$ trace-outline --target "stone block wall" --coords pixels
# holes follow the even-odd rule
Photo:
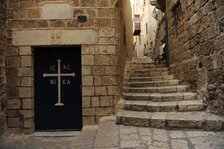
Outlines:
[[[224,12],[224,4],[223,0],[180,0],[181,10],[182,10],[180,19],[181,29],[178,35],[175,31],[175,24],[174,13],[173,9],[178,1],[176,0],[168,0],[166,4],[166,9],[168,20],[169,47],[170,63],[170,69],[181,81],[186,82],[190,84],[193,90],[197,91],[199,99],[203,99],[208,105],[208,111],[219,114],[224,114],[224,90],[223,86],[224,78],[224,45],[224,30],[223,26],[224,18],[223,16]]]
[[[132,10],[130,0],[122,0],[122,6],[121,13],[122,11],[121,22],[121,35],[120,39],[121,45],[120,58],[122,74],[124,74],[124,70],[125,64],[127,60],[131,60],[132,59],[134,54],[133,43],[133,27],[132,14]],[[120,81],[123,82],[122,80]],[[124,78],[120,78],[122,79]],[[127,50],[124,50],[125,49]]]
[[[124,28],[121,23],[121,5],[122,1],[118,0],[45,0],[20,0],[14,1],[8,0],[8,29],[7,65],[6,69],[7,75],[7,123],[10,130],[15,132],[32,133],[34,130],[34,85],[33,46],[43,45],[50,46],[77,44],[81,45],[82,55],[82,91],[83,125],[97,124],[101,117],[115,114],[115,105],[120,95],[123,62],[126,58],[122,59],[121,56],[126,49],[126,45],[121,44],[121,29]],[[77,34],[78,38],[72,36],[72,40],[68,37],[60,37],[75,29],[80,32],[87,31],[86,35]],[[76,18],[80,15],[87,15],[87,22],[78,22]],[[20,36],[24,30],[29,32],[30,37]],[[37,37],[39,34],[44,34],[44,37]],[[89,35],[94,34],[89,42]],[[57,8],[52,12],[50,8]],[[125,48],[121,50],[121,46]],[[28,38],[30,42],[27,42]]]
[[[6,123],[5,114],[6,102],[5,97],[6,99],[5,92],[6,83],[5,70],[5,60],[6,42],[6,15],[7,17],[6,10],[6,1],[2,0],[0,2],[0,138],[6,131]]]
[[[165,33],[165,29],[164,31],[165,23],[164,18],[162,13],[159,9],[158,12],[158,14],[156,15],[158,15],[156,19],[157,19],[157,23],[158,27],[156,32],[155,47],[153,50],[153,53],[152,58],[156,58],[155,57],[162,54],[163,53],[162,42],[160,42],[164,39]]]

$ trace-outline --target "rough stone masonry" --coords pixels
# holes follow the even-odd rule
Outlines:
[[[6,125],[5,112],[6,108],[5,91],[6,82],[5,71],[5,63],[6,45],[7,41],[6,40],[6,29],[5,31],[6,25],[6,5],[5,1],[0,1],[1,2],[0,5],[0,137],[5,133],[6,129]]]
[[[124,1],[108,0],[20,0],[14,1],[8,0],[8,7],[7,11],[8,15],[7,42],[8,40],[6,63],[7,89],[7,122],[8,126],[12,132],[32,133],[34,130],[34,96],[34,69],[33,60],[34,46],[56,46],[61,45],[65,46],[74,45],[81,45],[82,57],[82,103],[83,125],[97,124],[100,117],[115,114],[115,105],[120,95],[120,91],[122,68],[126,59],[132,56],[131,50],[120,50],[121,47],[125,49],[125,43],[119,41],[124,37],[122,32],[123,28],[121,21],[121,8]],[[84,15],[88,17],[86,22],[79,22],[76,17],[80,15]],[[120,55],[127,55],[122,57],[122,62]],[[131,28],[125,32],[132,31]]]
[[[169,53],[170,69],[177,78],[183,82],[190,84],[193,90],[197,91],[199,99],[202,99],[208,106],[208,111],[213,113],[220,114],[224,115],[224,84],[223,86],[224,78],[224,54],[224,37],[223,30],[224,16],[223,18],[224,10],[224,2],[221,0],[167,0],[166,3],[166,9],[168,29],[168,41]],[[176,12],[177,6],[180,7],[180,11]],[[156,38],[161,39],[159,36]],[[177,17],[178,15],[178,19],[174,19]],[[163,29],[163,26],[159,27]]]

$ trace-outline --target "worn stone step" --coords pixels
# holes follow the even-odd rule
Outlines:
[[[163,69],[164,68],[168,68],[163,66],[148,65],[127,65],[126,68],[127,71],[136,70],[150,69],[158,69],[162,68]]]
[[[128,61],[127,64],[133,64],[131,65],[136,64],[137,64],[141,65],[146,64],[154,65],[153,61],[149,60],[139,60],[141,61],[138,60],[136,61]]]
[[[195,93],[187,92],[183,92],[185,93],[123,93],[123,98],[127,100],[138,100],[142,101],[144,100],[160,102],[171,101],[189,100],[195,100],[197,97]]]
[[[170,80],[174,79],[174,75],[162,75],[164,76],[149,77],[125,77],[124,80],[126,82],[138,82],[153,81],[159,81],[166,80]]]
[[[186,92],[188,90],[188,86],[186,85],[177,85],[179,86],[174,86],[158,87],[123,87],[123,92],[128,93],[128,92],[131,93],[169,93],[182,92]]]
[[[161,102],[142,101],[130,101],[126,100],[124,103],[124,109],[126,110],[139,111],[156,112],[170,112],[174,111],[179,112],[177,111],[181,112],[196,111],[200,111],[204,110],[205,106],[205,104],[200,100],[179,101]]]
[[[124,82],[124,86],[135,87],[157,87],[166,86],[170,86],[179,85],[179,80],[163,80],[161,81],[156,81],[140,82]]]
[[[143,73],[148,72],[146,73],[155,72],[162,72],[170,70],[166,67],[162,67],[160,68],[154,67],[156,68],[149,68],[151,69],[147,68],[140,68],[142,69],[137,68],[129,70],[126,72],[135,73]]]
[[[130,72],[130,75],[132,77],[153,77],[160,76],[169,75],[169,71],[165,71],[161,72],[145,72],[139,73],[141,72],[131,74]]]
[[[121,124],[125,125],[143,127],[153,127],[157,128],[176,129],[197,129],[213,131],[224,130],[224,117],[216,115],[211,114],[206,112],[148,112],[132,111],[128,111],[124,110],[117,113],[117,115],[116,120],[117,124]]]
[[[156,68],[161,67],[167,67],[163,64],[157,64],[155,65],[152,61],[151,63],[147,62],[129,62],[125,63],[128,64],[130,66],[139,66],[137,67],[145,66],[149,68],[153,68],[158,67]]]

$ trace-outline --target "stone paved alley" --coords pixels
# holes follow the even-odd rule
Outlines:
[[[149,128],[135,127],[119,125],[115,125],[115,117],[106,117],[102,118],[99,126],[86,126],[80,134],[69,135],[66,137],[61,136],[53,137],[48,136],[43,137],[31,135],[11,135],[3,140],[1,140],[0,148],[3,149],[54,149],[58,148],[63,149],[224,149],[224,132],[195,131],[181,130],[170,130]]]

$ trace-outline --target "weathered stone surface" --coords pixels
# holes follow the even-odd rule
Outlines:
[[[68,19],[72,17],[72,9],[70,5],[65,3],[63,5],[63,3],[61,4],[44,4],[42,8],[42,18],[46,20],[53,19]]]
[[[18,57],[8,57],[7,59],[7,63],[6,63],[9,67],[13,67],[20,66],[20,58]]]
[[[94,107],[99,107],[100,105],[100,101],[99,97],[92,97],[91,100],[91,106]]]
[[[94,96],[94,87],[90,87],[92,86],[88,87],[82,87],[82,92],[83,96]]]
[[[30,77],[22,77],[20,83],[21,81],[21,86],[23,87],[27,87],[34,86],[34,78]]]
[[[110,65],[110,57],[106,55],[96,55],[95,58],[95,65]]]
[[[34,95],[34,93],[33,88],[29,87],[20,87],[19,90],[19,96],[20,98],[29,97],[33,97]]]
[[[117,96],[115,95],[119,96],[120,94],[120,87],[118,86],[108,86],[108,95],[114,95]]]
[[[33,60],[32,56],[21,56],[21,67],[29,67],[33,66]]]
[[[10,109],[20,109],[21,107],[21,100],[19,99],[8,99],[7,102],[7,108]]]
[[[95,7],[95,0],[84,0],[86,1],[82,1],[81,6],[84,7]]]
[[[27,46],[22,47],[22,45],[19,49],[19,53],[21,56],[26,55],[24,56],[32,55],[32,51],[31,47]]]
[[[1,137],[5,134],[6,130],[6,122],[5,113],[1,112],[0,113],[0,132],[1,136],[0,134]]]
[[[95,87],[95,95],[107,95],[108,94],[107,91],[107,87],[105,86],[101,86],[99,87]]]
[[[6,51],[6,55],[9,56],[17,56],[19,53],[18,47],[8,47]]]
[[[97,34],[95,30],[61,30],[63,31],[58,30],[53,31],[47,30],[48,31],[36,30],[24,30],[22,31],[15,31],[13,35],[13,40],[14,45],[21,45],[25,46],[34,45],[42,45],[61,44],[72,44],[70,45],[79,44],[94,44],[98,41],[97,36]],[[60,38],[55,42],[54,40],[54,36],[57,36],[57,34]]]
[[[100,7],[109,7],[110,5],[110,1],[106,0],[97,0],[97,6]]]
[[[93,66],[92,69],[92,74],[95,75],[105,75],[106,71],[106,70],[105,66]]]
[[[95,114],[95,109],[93,108],[84,108],[83,111],[83,115],[86,116],[94,116]]]
[[[157,81],[153,81],[149,76],[147,83],[145,80],[145,74],[155,73],[153,77],[155,78],[161,75],[164,71],[168,70],[160,68],[155,72],[154,67],[150,70],[151,69],[139,69],[139,67],[131,67],[125,71],[127,72],[123,89],[123,97],[125,100],[123,104],[123,108],[124,110],[117,113],[117,123],[126,125],[135,126],[147,127],[147,126],[159,128],[180,129],[180,128],[210,130],[223,130],[222,126],[224,121],[223,117],[219,117],[215,115],[211,115],[204,111],[205,105],[202,100],[197,100],[197,95],[191,92],[187,92],[188,86],[184,85],[179,85],[179,80],[173,81],[177,84],[166,84],[163,82],[171,82],[174,80],[166,80],[170,77],[164,78],[160,77]],[[216,87],[214,84],[212,88],[210,85],[209,89],[212,91],[216,91]],[[194,68],[196,64],[191,63],[187,66]],[[200,79],[205,80],[208,76],[204,76]],[[140,75],[137,77],[134,75],[136,74]],[[175,142],[176,146],[179,142]],[[138,64],[140,66],[144,64]]]
[[[32,110],[34,107],[34,99],[32,98],[25,98],[23,99],[22,100],[22,105],[23,109],[29,110],[27,109]]]
[[[173,140],[172,143],[172,147],[174,148],[185,149],[189,149],[188,144],[189,143],[185,140]]]
[[[218,133],[206,131],[191,131],[187,130],[181,131],[147,128],[125,126],[119,125],[115,125],[114,117],[106,117],[102,120],[101,118],[99,126],[85,126],[80,133],[70,132],[43,133],[36,133],[32,136],[28,135],[11,135],[6,138],[1,139],[0,148],[8,149],[15,148],[20,148],[29,149],[27,148],[37,149],[46,147],[50,149],[60,148],[64,149],[69,148],[84,149],[99,149],[106,148],[110,149],[127,148],[146,149],[144,148],[155,149],[159,148],[164,149],[174,148],[181,149],[202,148],[201,149],[207,148],[212,149],[222,148],[224,144],[223,142],[224,134],[223,132],[218,132]],[[88,117],[88,122],[91,122],[91,117]],[[25,123],[30,123],[28,118]]]
[[[93,77],[91,76],[83,76],[82,79],[82,85],[85,86],[89,86],[93,85]]]
[[[116,54],[116,46],[99,46],[99,54]]]
[[[104,107],[113,106],[114,104],[114,100],[112,96],[101,96],[100,99],[100,106]]]
[[[19,128],[21,126],[21,122],[19,118],[8,118],[7,120],[7,124],[9,128]]]
[[[170,69],[177,77],[182,82],[186,82],[190,84],[194,90],[198,92],[198,98],[205,101],[208,105],[208,111],[215,113],[223,115],[223,99],[216,101],[218,93],[214,93],[206,91],[206,86],[209,86],[209,84],[214,84],[214,82],[219,82],[220,78],[216,76],[221,76],[222,72],[217,72],[217,69],[223,70],[221,56],[221,52],[223,48],[223,11],[223,2],[210,0],[198,1],[196,0],[180,1],[182,12],[180,12],[178,16],[180,19],[175,22],[175,14],[173,13],[173,9],[177,1],[175,0],[171,0],[163,3],[167,6],[166,10],[167,15],[168,13],[167,26],[169,42],[169,61]],[[160,19],[158,19],[159,26],[157,35],[156,40],[156,46],[153,52],[156,54],[160,52],[161,40],[165,38],[164,26],[164,22]],[[202,70],[208,71],[207,75],[211,74],[212,78],[211,80],[207,79],[202,82],[201,75]],[[183,25],[183,27],[175,28],[178,23]],[[175,30],[180,31],[177,35]],[[194,67],[190,66],[194,62]],[[201,62],[197,62],[198,59]],[[204,56],[203,58],[200,56]],[[217,87],[220,85],[216,85]]]
[[[117,147],[119,146],[119,142],[118,135],[119,135],[117,127],[114,125],[114,121],[108,120],[109,121],[100,122],[103,124],[99,125],[99,128],[97,132],[94,148],[108,148]],[[111,135],[108,135],[109,134]]]
[[[164,128],[166,124],[166,120],[167,114],[166,112],[161,113],[163,112],[158,113],[154,112],[156,113],[153,113],[152,118],[151,116],[150,124],[152,127],[159,128]]]

